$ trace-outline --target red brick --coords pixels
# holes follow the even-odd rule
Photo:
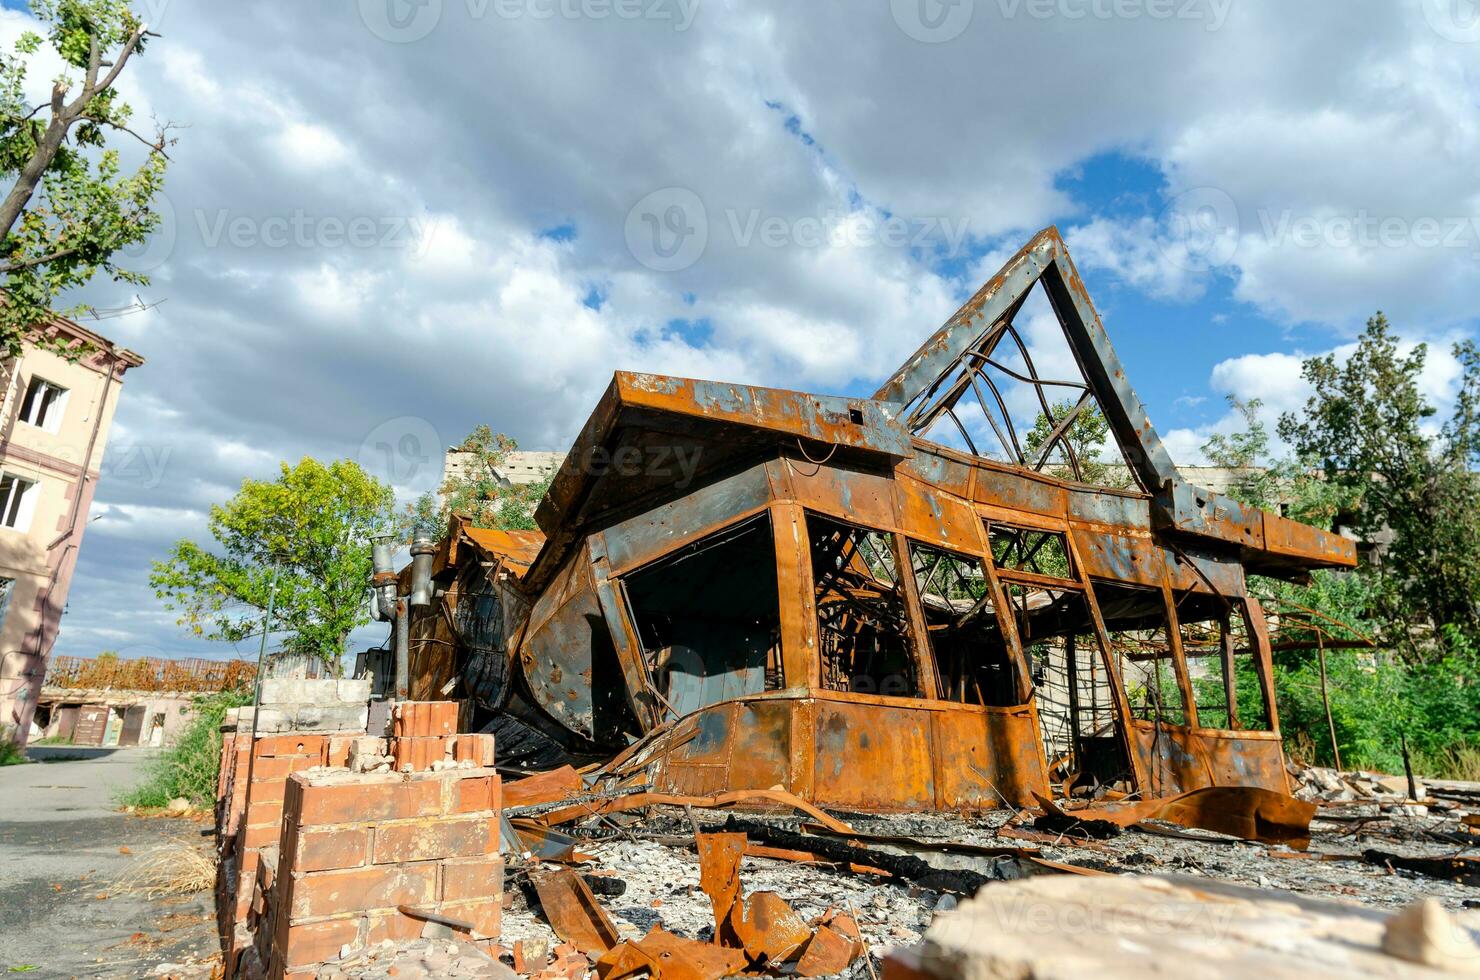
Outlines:
[[[261,758],[256,759],[250,772],[253,784],[266,780],[282,780],[287,778],[290,774],[318,766],[320,762],[319,752],[311,756],[281,756]]]
[[[329,920],[298,925],[290,924],[286,932],[286,939],[280,950],[284,965],[291,968],[315,964],[337,957],[342,946],[346,944],[357,944],[359,936],[359,918]]]
[[[398,737],[391,739],[391,751],[396,771],[401,772],[407,771],[420,772],[429,771],[433,762],[449,758],[450,738],[443,736],[429,737]]]
[[[393,710],[393,735],[400,737],[425,737],[455,734],[457,729],[458,703],[454,701],[405,701],[397,704]]]
[[[339,768],[347,768],[349,764],[349,754],[351,745],[358,736],[329,736],[323,742],[320,764],[326,767]]]
[[[377,826],[375,831],[374,860],[376,864],[401,863],[455,857],[483,856],[489,852],[491,825],[485,817],[456,818]],[[498,846],[496,836],[492,846]]]
[[[468,859],[455,859],[444,862],[442,880],[442,901],[449,902],[468,900],[501,899],[503,890],[504,862],[499,856]]]
[[[497,938],[500,934],[502,906],[501,898],[454,903],[442,903],[438,909],[441,914],[470,923],[474,926],[473,939]]]
[[[393,819],[406,819],[439,814],[442,810],[441,794],[442,788],[436,780],[420,781],[384,781],[316,786],[300,783],[301,802],[296,809],[299,822],[303,825],[349,823]],[[291,804],[288,812],[296,811]]]
[[[494,736],[490,734],[463,733],[456,736],[456,744],[454,750],[454,757],[457,762],[470,761],[475,765],[482,767],[492,767],[494,763]]]
[[[499,811],[501,806],[501,778],[497,775],[468,777],[458,780],[454,788],[454,813],[467,813],[483,811]]]
[[[366,942],[368,946],[374,946],[387,939],[397,942],[419,938],[424,927],[424,921],[396,912],[385,915],[370,915]]]
[[[245,849],[258,849],[278,842],[280,837],[280,824],[263,824],[255,826],[247,826],[240,831],[240,846]]]
[[[253,802],[279,802],[283,800],[286,780],[263,780],[253,784],[250,794]]]
[[[255,752],[259,759],[267,757],[298,756],[319,756],[322,751],[322,745],[326,737],[322,735],[300,734],[269,735],[258,738],[255,745]]]
[[[246,810],[246,826],[256,826],[270,824],[277,825],[281,823],[284,805],[281,801],[260,801],[252,799]]]
[[[295,872],[306,872],[355,868],[367,863],[370,841],[370,830],[365,827],[338,827],[334,828],[300,828],[297,834],[297,842],[292,867]]]
[[[309,874],[293,881],[290,915],[295,919],[361,910],[393,908],[401,904],[416,905],[434,901],[436,889],[436,865],[427,864],[413,867],[401,866],[374,867],[347,871],[330,871]]]

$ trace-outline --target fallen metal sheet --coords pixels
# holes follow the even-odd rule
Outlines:
[[[1303,851],[1310,843],[1309,825],[1317,810],[1316,804],[1261,788],[1241,786],[1223,786],[1198,789],[1169,798],[1130,803],[1101,804],[1062,812],[1074,818],[1104,821],[1125,827],[1150,819],[1162,820],[1183,826],[1211,831],[1263,843],[1284,844]]]
[[[504,808],[518,808],[566,800],[582,792],[584,786],[580,776],[573,767],[567,765],[557,769],[534,774],[515,780],[505,780],[502,785],[502,800]]]
[[[558,830],[526,818],[506,818],[518,841],[521,851],[527,851],[540,860],[562,863],[580,863],[588,858],[576,851],[577,839]]]
[[[589,955],[600,955],[610,950],[621,941],[614,925],[580,876],[572,870],[561,870],[534,879],[533,883],[539,898],[544,917],[557,936]]]
[[[791,793],[781,790],[737,790],[710,797],[694,797],[642,792],[620,797],[578,804],[541,815],[541,822],[554,825],[598,815],[603,815],[662,805],[709,809],[727,807],[748,803],[769,803],[795,809],[806,814],[824,826],[841,833],[851,833],[851,827]]]
[[[739,973],[746,965],[746,957],[743,951],[684,938],[665,931],[661,926],[655,926],[640,940],[627,940],[603,954],[596,964],[596,972],[600,980],[623,980],[630,977],[647,976],[655,980],[716,980]]]
[[[1371,849],[1363,852],[1361,858],[1364,862],[1417,873],[1430,877],[1450,880],[1473,887],[1480,887],[1480,858],[1461,856],[1429,857],[1409,857]]]
[[[760,891],[744,897],[739,875],[741,860],[747,849],[747,836],[742,833],[697,833],[696,842],[699,853],[701,887],[711,900],[715,919],[715,940],[719,945],[743,949],[752,968],[775,968],[799,957],[818,939],[816,934],[829,927],[819,921],[809,926],[787,902],[774,892]],[[813,964],[831,964],[836,957],[836,944],[831,937],[823,937],[813,958]],[[849,947],[853,954],[839,968],[845,967],[863,950],[860,944]]]

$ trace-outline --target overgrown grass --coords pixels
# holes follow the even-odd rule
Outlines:
[[[6,766],[20,764],[28,762],[23,750],[16,742],[11,729],[0,725],[0,766]]]
[[[142,808],[162,808],[175,798],[183,798],[200,808],[208,808],[214,804],[222,740],[219,728],[226,710],[251,703],[251,693],[244,691],[228,691],[196,699],[190,723],[164,752],[146,768],[141,783],[121,795],[121,804]]]

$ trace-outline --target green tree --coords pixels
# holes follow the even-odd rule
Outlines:
[[[1109,424],[1096,404],[1090,401],[1078,414],[1065,432],[1055,442],[1046,459],[1048,466],[1067,475],[1072,476],[1064,443],[1071,448],[1078,462],[1083,482],[1099,486],[1126,486],[1130,479],[1128,469],[1104,461],[1104,448],[1109,441]],[[1049,441],[1056,426],[1040,411],[1032,428],[1024,437],[1023,448],[1030,463],[1036,461]],[[1063,400],[1051,405],[1053,417],[1060,422],[1075,408],[1075,401]]]
[[[460,470],[449,475],[436,494],[425,493],[408,507],[408,516],[415,527],[431,530],[439,537],[446,533],[451,515],[455,513],[470,520],[474,526],[507,530],[533,530],[537,528],[533,518],[533,511],[550,486],[553,472],[532,484],[514,484],[499,474],[498,469],[517,448],[517,442],[502,433],[494,434],[489,426],[479,424],[455,449],[464,455],[465,464]]]
[[[58,293],[86,283],[101,269],[117,281],[147,285],[147,276],[122,269],[114,261],[119,250],[145,240],[161,220],[153,202],[164,181],[169,126],[157,126],[153,137],[142,136],[131,127],[131,108],[119,98],[114,84],[131,59],[141,54],[150,34],[124,0],[32,0],[31,7],[47,36],[28,31],[21,36],[12,52],[0,52],[0,169],[12,184],[0,204],[0,272],[4,273],[5,304],[0,305],[0,347],[14,357],[37,324],[46,321]],[[45,43],[68,68],[53,81],[49,99],[33,107],[24,96],[28,70]],[[109,146],[109,135],[137,139],[147,148],[144,162],[132,173],[125,172],[118,149]]]
[[[1304,361],[1303,376],[1314,390],[1301,416],[1286,414],[1278,429],[1299,455],[1319,465],[1329,483],[1346,489],[1356,502],[1355,527],[1369,542],[1385,536],[1390,540],[1374,571],[1389,587],[1381,591],[1385,621],[1394,627],[1391,638],[1411,657],[1442,655],[1443,645],[1432,642],[1438,630],[1451,625],[1471,637],[1480,636],[1480,484],[1473,471],[1480,445],[1480,355],[1470,340],[1454,348],[1463,372],[1455,411],[1441,427],[1433,426],[1436,410],[1423,396],[1417,383],[1427,357],[1427,345],[1419,344],[1403,355],[1387,319],[1380,312],[1369,320],[1352,356],[1341,362],[1333,354]]]
[[[259,633],[277,565],[271,631],[288,633],[283,648],[318,657],[332,666],[337,665],[350,632],[369,621],[368,584],[371,572],[371,538],[396,531],[393,489],[371,477],[352,461],[339,460],[327,465],[307,457],[292,467],[284,463],[276,481],[245,480],[238,495],[211,510],[209,526],[217,548],[213,552],[190,540],[177,541],[168,559],[154,563],[150,582],[168,607],[181,613],[179,622],[200,637],[236,643]]]

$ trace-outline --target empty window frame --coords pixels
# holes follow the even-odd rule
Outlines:
[[[1115,663],[1124,686],[1132,718],[1176,726],[1190,724],[1183,684],[1184,663],[1178,660],[1173,644],[1164,592],[1159,589],[1096,581],[1094,587]]]
[[[3,628],[15,586],[15,578],[0,578],[0,628]]]
[[[29,382],[20,408],[20,421],[54,432],[59,428],[68,390],[37,376],[33,376]]]
[[[1177,613],[1195,699],[1199,726],[1212,729],[1269,731],[1272,727],[1244,600],[1188,591],[1177,597]]]
[[[36,482],[10,474],[0,474],[0,525],[20,531],[28,530],[36,496]]]
[[[667,703],[671,717],[681,717],[708,704],[784,687],[774,542],[769,514],[762,513],[690,544],[624,577],[627,598],[657,691]]]
[[[993,560],[997,568],[1071,580],[1074,576],[1064,532],[1043,530],[990,521],[986,525]]]
[[[847,524],[809,512],[807,518],[821,660],[822,689],[912,698],[923,696],[911,639],[906,599],[896,566],[893,534]]]
[[[909,552],[942,698],[965,704],[1008,706],[1019,703],[1018,684],[1014,662],[999,622],[982,561],[911,541]]]

